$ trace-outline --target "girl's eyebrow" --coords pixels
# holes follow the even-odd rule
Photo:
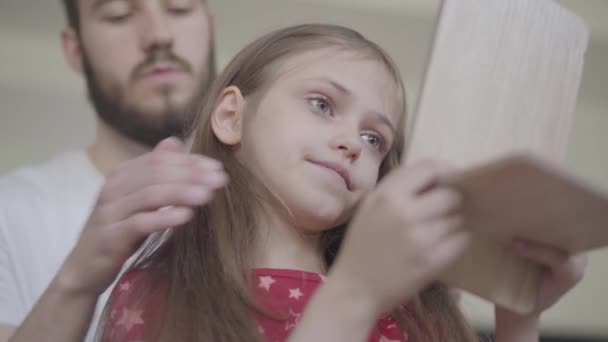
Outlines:
[[[344,94],[349,96],[352,95],[352,92],[338,82],[330,78],[326,77],[319,77],[317,78],[309,78],[305,80],[309,81],[313,81],[327,83],[329,84],[340,92]]]
[[[377,121],[382,124],[388,126],[391,131],[392,134],[395,135],[397,134],[397,131],[390,120],[384,115],[380,113],[376,112],[372,112],[370,113],[374,116],[374,120]]]
[[[327,83],[340,92],[347,96],[351,96],[352,92],[346,87],[342,85],[338,82],[328,77],[319,77],[315,78],[309,78],[304,80],[311,81]],[[374,121],[378,121],[380,123],[389,127],[394,136],[398,132],[386,115],[378,112],[372,111],[371,113],[374,117]]]

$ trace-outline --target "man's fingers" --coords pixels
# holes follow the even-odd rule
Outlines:
[[[140,212],[152,211],[171,206],[176,207],[195,207],[203,205],[209,202],[213,197],[215,189],[204,186],[197,186],[177,184],[164,184],[150,186],[132,193],[122,198],[107,204],[102,208],[100,208],[100,215],[105,215],[107,221],[121,221]]]
[[[166,229],[180,226],[188,222],[192,219],[194,210],[192,208],[184,207],[168,207],[167,209],[145,212],[140,212],[120,222],[116,227],[116,229],[120,230],[119,234],[127,234],[135,240],[147,237],[149,235]]]
[[[224,171],[218,170],[206,170],[199,167],[189,167],[161,166],[161,167],[139,173],[124,173],[105,186],[104,191],[108,194],[105,198],[106,202],[116,200],[131,194],[146,187],[165,184],[202,185],[216,189],[225,185],[228,181],[228,176]]]
[[[213,159],[202,156],[162,152],[165,154],[149,154],[144,157],[126,163],[112,173],[104,186],[100,195],[99,202],[104,203],[118,199],[144,187],[157,184],[168,183],[203,184],[213,185],[218,182],[218,178],[227,178],[221,163]],[[224,176],[217,175],[219,173]]]

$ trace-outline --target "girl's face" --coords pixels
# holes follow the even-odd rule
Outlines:
[[[245,110],[241,142],[237,156],[282,203],[275,208],[282,215],[290,215],[300,231],[311,233],[331,228],[343,223],[350,217],[356,205],[366,193],[376,186],[380,166],[395,138],[395,133],[403,109],[396,85],[390,73],[382,62],[352,52],[326,48],[288,58],[280,67],[277,78],[265,90],[254,109]]]

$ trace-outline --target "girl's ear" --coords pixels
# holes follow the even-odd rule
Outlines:
[[[224,144],[230,146],[236,146],[241,142],[242,136],[242,125],[245,106],[245,100],[239,88],[235,86],[229,86],[223,90],[217,105],[211,117],[211,127],[216,137]]]

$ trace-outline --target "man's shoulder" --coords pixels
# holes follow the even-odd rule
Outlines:
[[[86,218],[86,216],[95,199],[103,180],[88,160],[84,151],[73,151],[60,154],[45,162],[38,164],[20,168],[0,177],[0,226],[20,227],[19,230],[27,230],[26,227],[33,226],[39,227],[34,231],[39,231],[40,225],[48,226],[49,231],[53,225],[73,225],[72,221],[79,223]]]
[[[102,176],[94,169],[83,150],[74,150],[61,153],[46,161],[31,165],[18,168],[0,177],[0,205],[5,206],[7,201],[13,202],[21,200],[33,201],[54,194],[80,189],[84,186],[90,185],[95,188],[102,181]]]

